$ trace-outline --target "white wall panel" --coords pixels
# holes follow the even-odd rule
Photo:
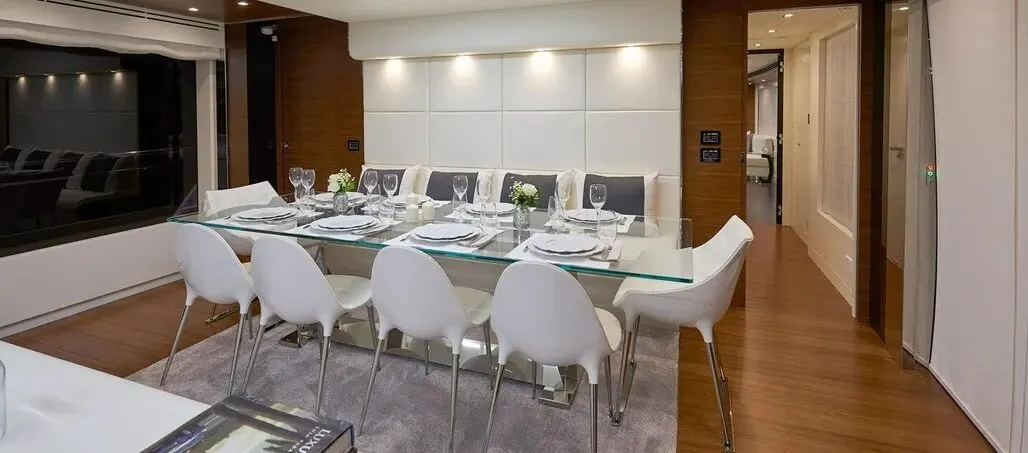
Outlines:
[[[571,110],[584,110],[586,86],[585,81],[585,51],[542,51],[527,53],[503,55],[503,107],[504,111]]]
[[[460,56],[434,59],[430,60],[430,91],[429,100],[430,110],[434,112],[451,111],[497,111],[501,110],[502,86],[502,64],[500,56],[465,56]]]
[[[428,113],[377,113],[367,112],[364,117],[365,151],[365,162],[371,164],[389,164],[393,165],[416,164],[428,162]]]
[[[643,174],[659,170],[661,175],[676,176],[680,174],[680,116],[678,111],[638,112],[595,112],[591,111],[586,113],[586,144],[587,154],[585,170],[590,172],[628,174]]]
[[[638,46],[608,49],[591,49],[587,51],[586,58],[587,110],[680,110],[680,92],[681,68],[680,46],[670,46]]]
[[[364,110],[368,112],[415,112],[428,110],[428,83],[429,77],[428,62],[424,60],[407,60],[394,59],[364,62],[363,70]]]
[[[670,218],[681,218],[681,205],[680,201],[681,187],[681,181],[680,177],[674,176],[659,176],[657,180],[657,191],[658,195],[657,206],[657,212],[659,217]]]
[[[585,114],[581,111],[575,112],[505,112],[503,116],[503,153],[502,168],[513,169],[542,170],[584,168],[586,159],[585,148]]]
[[[430,147],[428,163],[433,166],[441,166],[483,168],[500,168],[502,158],[502,115],[498,112],[480,112],[476,113],[430,113]]]

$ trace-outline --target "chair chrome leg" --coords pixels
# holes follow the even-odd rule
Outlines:
[[[716,356],[715,345],[707,342],[706,346],[712,379],[715,390],[715,396],[718,409],[722,421],[723,441],[723,448],[725,452],[734,452],[733,423],[730,406],[726,410],[727,386],[727,381],[722,381],[720,378],[719,364]]]
[[[489,363],[490,373],[494,370],[493,365],[494,361],[493,357],[491,336],[490,325],[488,321],[483,324],[484,340],[484,344]],[[491,384],[492,382],[491,378],[490,380]]]
[[[263,338],[265,331],[264,326],[260,326],[258,329],[257,335],[248,363],[242,387],[241,394],[246,394],[248,384]]]
[[[597,395],[598,393],[597,384],[590,384],[590,414],[591,420],[590,428],[591,430],[590,441],[591,453],[597,453],[597,412],[598,400]]]
[[[537,395],[538,375],[538,365],[535,361],[530,361],[532,368],[531,372],[531,376],[532,382],[531,381],[532,391],[532,399],[536,399]]]
[[[612,426],[620,426],[625,415],[635,370],[634,352],[636,340],[637,331],[630,331],[626,333],[626,341],[622,351],[621,369],[619,379],[618,405],[611,421]],[[638,326],[638,317],[636,324]]]
[[[630,358],[630,362],[633,368],[636,366],[636,362],[635,357],[636,350],[637,338],[633,338],[631,345],[631,349],[629,352]],[[637,316],[635,320],[634,332],[637,336],[640,330],[640,326],[641,316]]]
[[[230,384],[228,390],[228,394],[230,397],[233,393],[236,376],[236,369],[239,352],[242,341],[243,327],[244,317],[241,316],[236,329],[237,330],[233,352],[232,360],[230,364]]]
[[[370,304],[366,308],[370,329],[372,336],[373,340],[377,341],[378,337],[377,326],[376,327],[377,320],[374,308]],[[379,363],[375,371],[381,371],[381,364]]]
[[[607,391],[608,413],[608,417],[613,421],[614,415],[614,402],[612,394],[612,390],[611,365],[610,356],[608,355],[605,360],[605,368],[604,366],[606,385]]]
[[[331,342],[329,337],[330,333],[322,327],[321,355],[320,360],[320,368],[317,393],[315,409],[315,414],[320,414],[320,410],[323,398],[323,390],[326,373],[327,361]]]
[[[423,353],[424,355],[424,374],[427,376],[429,373],[429,353],[430,351],[429,340],[425,340]]]
[[[487,429],[483,449],[483,453],[488,451],[491,432],[494,420],[495,410],[501,383],[503,373],[505,368],[505,364],[498,364],[497,371],[493,388],[493,392],[491,400],[487,425]]]
[[[183,312],[178,329],[176,333],[170,353],[165,365],[165,367],[159,385],[163,387],[178,346],[180,341],[181,335],[184,329],[190,308],[190,306],[186,305],[183,310]]]
[[[372,389],[374,384],[376,374],[376,369],[379,364],[382,351],[385,345],[385,339],[379,339],[376,347],[374,359],[370,373],[370,377],[360,419],[357,435],[363,434],[363,427],[371,396]]]
[[[452,354],[451,377],[451,387],[450,410],[449,452],[453,452],[455,444],[455,433],[456,411],[457,392],[460,363],[460,354]]]

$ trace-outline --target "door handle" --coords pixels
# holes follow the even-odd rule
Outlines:
[[[291,148],[291,142],[287,140],[284,140],[282,143],[282,147],[284,151],[289,151]]]

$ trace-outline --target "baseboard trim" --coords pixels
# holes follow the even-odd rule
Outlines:
[[[853,296],[853,290],[845,283],[844,279],[833,270],[825,258],[813,247],[807,242],[808,255],[814,263],[821,271],[837,290],[844,299],[851,307],[851,316],[856,317],[856,313],[855,302]]]
[[[927,369],[929,366],[928,360],[921,356],[915,353],[909,345],[903,343],[903,349],[907,356],[908,356],[913,360],[919,364]]]
[[[15,323],[0,328],[0,338],[2,338],[80,313],[84,311],[110,303],[181,279],[180,273],[175,273],[101,296]]]
[[[947,383],[944,379],[943,380],[930,363],[927,367],[933,377],[947,393],[975,426],[983,437],[997,452],[1004,453],[1008,453],[1008,450],[1003,448],[998,440],[991,436],[981,423],[969,409],[962,399],[960,399]]]

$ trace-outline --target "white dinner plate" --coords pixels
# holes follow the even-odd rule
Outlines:
[[[257,208],[244,211],[237,213],[232,216],[232,220],[253,221],[270,221],[283,220],[297,215],[299,211],[294,208],[284,207],[265,207],[263,208]]]
[[[580,252],[570,253],[558,253],[545,250],[540,248],[533,242],[531,249],[532,251],[542,255],[559,258],[582,257],[592,256],[604,250],[605,246],[601,243],[592,249]]]
[[[375,217],[363,215],[346,215],[344,216],[337,216],[320,219],[314,222],[314,226],[323,230],[340,230],[342,231],[360,229],[376,224],[378,221]]]
[[[390,198],[390,202],[397,206],[406,206],[407,202],[407,195],[397,195]],[[429,201],[432,201],[432,199],[425,195],[417,195],[418,199],[418,204],[419,206]]]
[[[496,203],[497,215],[508,215],[513,213],[515,209],[514,205],[510,203],[504,203]],[[483,208],[483,203],[470,203],[466,205],[467,211],[468,212],[473,214],[477,214],[481,212]]]
[[[318,203],[323,203],[328,204],[333,202],[334,196],[336,194],[329,192],[319,193],[313,196],[314,201]],[[358,192],[347,192],[347,196],[348,200],[351,204],[363,201],[366,196]]]
[[[560,234],[562,235],[553,235],[537,240],[533,242],[533,247],[539,250],[553,254],[567,255],[572,254],[579,254],[594,250],[603,244],[598,239],[590,236],[574,235]]]
[[[597,222],[597,211],[594,209],[573,209],[564,212],[565,219],[582,223],[593,223]],[[601,222],[612,222],[618,219],[618,215],[612,211],[601,210],[599,213],[599,218]]]
[[[479,233],[478,229],[470,225],[466,224],[439,223],[426,225],[417,228],[412,231],[412,235],[419,239],[431,241],[457,241],[465,239]]]

